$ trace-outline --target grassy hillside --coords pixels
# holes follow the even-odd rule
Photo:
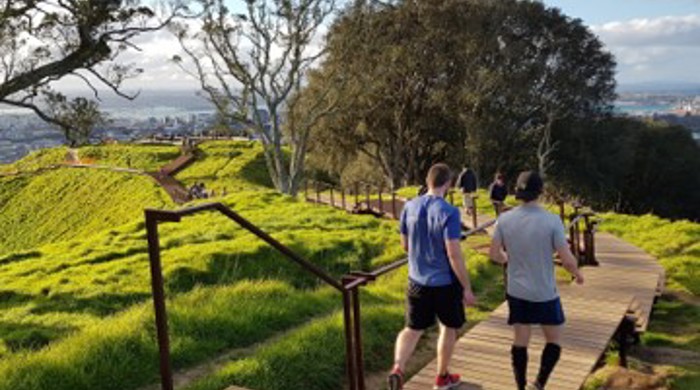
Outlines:
[[[41,149],[33,152],[21,159],[11,164],[0,164],[0,176],[25,172],[33,172],[49,166],[66,162],[68,150],[66,147],[57,147],[55,148]]]
[[[44,172],[39,174],[0,179],[0,229],[3,233],[0,237],[0,255],[16,250],[30,249],[43,244],[77,238],[84,238],[102,230],[128,223],[141,216],[143,207],[166,207],[172,204],[166,193],[151,179],[144,176],[100,170],[64,168]]]
[[[189,186],[198,183],[204,183],[209,190],[213,190],[217,193],[224,191],[229,193],[243,189],[256,189],[262,187],[273,187],[267,173],[265,160],[260,144],[253,141],[249,142],[239,141],[219,141],[205,143],[200,146],[197,155],[197,160],[189,167],[177,174],[176,178]]]
[[[2,183],[0,196],[6,207],[20,196],[37,192],[34,181],[48,185],[58,180],[70,189],[80,182],[88,183],[99,200],[106,194],[135,214],[128,223],[101,230],[91,225],[75,239],[0,255],[0,389],[132,389],[156,381],[157,374],[146,244],[142,220],[143,205],[132,201],[134,195],[116,196],[119,188],[128,186],[129,182],[108,184],[109,174],[93,170],[59,170]],[[164,268],[170,303],[174,360],[177,367],[184,367],[204,360],[225,349],[246,347],[316,318],[330,315],[341,307],[339,297],[223,217],[214,215],[202,215],[188,218],[180,224],[164,224],[161,228]],[[204,147],[205,158],[191,167],[190,180],[203,180],[206,175],[210,184],[222,183],[237,189],[221,200],[311,260],[337,276],[354,269],[367,269],[400,257],[394,223],[367,217],[355,217],[329,208],[312,206],[266,189],[254,178],[260,167],[260,149],[248,142],[220,147]],[[64,202],[57,198],[46,199],[64,213],[64,218],[86,218],[81,208],[91,202]],[[17,234],[11,245],[28,245],[28,235]],[[80,192],[80,199],[93,196]],[[70,220],[69,225],[81,225],[75,220]],[[41,226],[38,216],[32,223]],[[236,162],[231,154],[242,157]],[[206,164],[214,168],[210,175]]]
[[[109,145],[91,146],[82,147],[78,151],[79,157],[83,163],[87,163],[117,167],[137,169],[148,171],[155,171],[180,155],[180,148],[176,146],[114,144]]]
[[[92,170],[63,169],[0,179],[0,228],[15,230],[0,243],[10,249],[0,250],[0,390],[138,389],[158,381],[157,354],[150,291],[150,276],[142,211],[144,207],[174,208],[164,193],[147,177]],[[343,386],[344,354],[340,296],[224,217],[214,214],[203,214],[160,225],[163,264],[167,290],[174,365],[179,369],[195,366],[226,352],[231,361],[189,385],[190,390],[219,390],[235,384],[258,390],[288,389],[291,382],[307,390],[339,389]],[[270,189],[260,145],[248,142],[210,142],[202,145],[197,161],[176,176],[187,185],[203,182],[218,194],[214,201],[221,201],[335,276],[357,269],[370,269],[402,257],[394,222],[354,215],[283,196]],[[662,259],[676,289],[696,294],[697,231],[694,226],[668,227],[668,221],[625,220],[623,216],[607,215],[604,228],[642,245],[654,241],[643,234],[653,228],[665,232],[648,250]],[[406,277],[405,268],[362,290],[365,356],[370,373],[389,368],[394,337],[403,322],[403,297]],[[468,249],[468,264],[481,304],[468,312],[472,323],[485,317],[503,298],[500,268],[492,266],[486,257]],[[170,156],[168,148],[113,146],[81,151],[81,156],[93,156],[95,163],[149,169],[162,165]],[[697,342],[695,338],[677,336],[698,327],[690,315],[687,322],[677,322],[680,334],[657,328],[645,340],[649,345],[680,345],[692,351]],[[677,302],[662,303],[659,323],[678,315]],[[58,152],[32,157],[24,165],[37,167],[58,156]],[[478,202],[483,213],[493,212],[483,192]],[[692,389],[685,384],[694,374],[679,376],[676,389]],[[675,251],[667,252],[663,237],[674,242]]]

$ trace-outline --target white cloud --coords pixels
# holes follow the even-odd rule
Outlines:
[[[700,75],[696,71],[700,66],[700,14],[691,14],[684,16],[667,16],[663,17],[613,22],[591,27],[611,52],[615,55],[618,62],[618,80],[622,83],[630,83],[652,81],[684,81],[696,83],[700,81]]]
[[[693,46],[700,47],[700,15],[692,15],[683,16],[669,16],[652,19],[637,19],[621,22],[613,22],[591,27],[598,34],[610,45],[639,46],[661,45],[670,46]]]

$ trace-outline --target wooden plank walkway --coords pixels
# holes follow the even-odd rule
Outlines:
[[[560,293],[567,320],[562,340],[563,353],[559,362],[546,388],[554,390],[576,390],[580,388],[606,350],[625,317],[636,321],[636,332],[646,331],[655,299],[663,292],[665,276],[664,270],[656,259],[634,246],[607,233],[597,233],[595,238],[596,254],[599,267],[586,267],[582,270],[586,281],[582,287],[574,284],[560,286]],[[486,320],[479,323],[457,342],[451,370],[462,375],[464,383],[459,389],[482,389],[509,390],[515,387],[511,365],[510,350],[512,342],[512,328],[507,325],[507,305],[504,301]],[[404,387],[408,390],[432,389],[438,363],[434,360],[410,379]],[[538,370],[541,351],[545,343],[540,331],[534,328],[531,345],[528,371],[530,379],[535,376]],[[403,208],[404,200],[397,200],[396,213],[387,211],[394,207],[390,200],[384,200],[381,208],[384,212],[384,217],[397,218]],[[380,212],[379,200],[372,200],[367,208],[375,212]],[[346,200],[346,210],[357,211],[354,201]],[[478,223],[483,224],[494,218],[479,214]],[[463,213],[462,218],[467,229],[471,227],[471,219]],[[322,195],[317,202],[330,205],[330,198]],[[336,197],[335,207],[341,208],[339,201]]]
[[[664,271],[654,258],[635,247],[608,234],[597,234],[596,241],[599,267],[587,267],[583,269],[586,282],[584,286],[566,285],[559,288],[567,319],[562,342],[563,352],[560,362],[553,373],[547,388],[554,390],[576,390],[580,388],[603,354],[625,316],[634,316],[638,331],[645,331],[655,298],[663,286]],[[512,329],[507,324],[507,306],[504,302],[488,319],[479,323],[459,340],[456,347],[452,370],[462,375],[465,382],[459,389],[482,389],[509,390],[514,388],[510,357],[510,347],[512,343]],[[406,390],[431,389],[436,372],[435,360],[407,382]],[[541,350],[545,342],[538,330],[534,328],[528,371],[530,379],[535,376],[538,369]]]

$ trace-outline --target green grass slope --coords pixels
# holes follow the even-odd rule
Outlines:
[[[88,237],[99,231],[130,222],[142,215],[142,208],[147,207],[167,207],[173,205],[168,196],[151,178],[144,176],[100,170],[68,168],[61,168],[40,173],[0,179],[0,229],[3,233],[0,237],[0,255],[12,251],[32,248],[44,244],[71,239]]]
[[[180,155],[180,150],[178,146],[164,145],[142,145],[120,144],[108,144],[110,145],[90,146],[81,147],[78,151],[78,155],[83,162],[87,163],[117,167],[137,169],[147,171],[156,171],[161,167]]]
[[[32,152],[23,158],[11,164],[0,164],[0,176],[5,175],[12,175],[20,173],[34,172],[40,169],[59,164],[65,163],[67,159],[68,149],[65,147],[57,147],[55,148],[42,149]]]
[[[77,238],[0,255],[0,389],[133,389],[154,382],[158,373],[150,294],[150,278],[141,205],[126,201],[134,196],[129,194],[119,202],[137,214],[130,222],[103,229],[92,227]],[[329,289],[222,216],[207,214],[187,218],[178,224],[163,224],[160,229],[166,287],[168,291],[174,361],[177,367],[186,367],[207,359],[226,349],[247,347],[277,334],[333,314],[340,308],[340,296]],[[202,180],[206,175],[213,187],[216,183],[238,189],[223,198],[217,198],[336,277],[354,269],[368,269],[396,259],[401,255],[394,223],[367,216],[353,216],[330,208],[313,206],[265,188],[260,180],[260,148],[248,143],[231,143],[192,166],[191,180]],[[89,182],[96,195],[115,194],[125,183],[101,186],[110,176],[99,176],[106,171],[86,170],[56,170],[57,178],[70,188],[80,181]],[[3,186],[0,196],[6,207],[22,192],[37,192],[33,180],[55,181],[45,173]],[[86,218],[81,209],[89,202],[65,202],[65,210]],[[85,175],[70,178],[62,175],[74,172]],[[214,170],[210,175],[202,164],[210,164]],[[63,204],[60,199],[51,198],[49,204]],[[205,144],[204,152],[218,149]],[[40,226],[41,218],[32,222]],[[241,157],[237,162],[231,154]]]
[[[229,193],[243,189],[257,189],[261,187],[273,187],[266,169],[266,165],[262,149],[258,143],[253,141],[248,142],[242,141],[218,141],[216,142],[206,142],[200,146],[197,155],[197,160],[190,166],[176,175],[177,179],[189,186],[198,183],[204,183],[209,190],[213,190],[217,193],[224,191]]]

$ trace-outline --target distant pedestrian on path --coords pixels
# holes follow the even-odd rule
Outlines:
[[[460,190],[463,196],[463,206],[466,214],[471,215],[476,212],[474,205],[474,196],[478,186],[476,174],[471,168],[464,167],[458,178],[457,183]]]
[[[565,318],[555,280],[553,254],[558,253],[564,267],[568,271],[575,277],[578,284],[582,284],[584,280],[577,266],[577,262],[568,247],[564,226],[558,216],[547,211],[539,205],[538,199],[543,189],[543,181],[537,172],[523,172],[518,178],[515,197],[523,204],[498,218],[489,254],[493,260],[507,266],[507,298],[509,309],[508,324],[514,327],[514,340],[511,351],[513,371],[518,389],[543,389],[560,357],[561,352],[560,339]],[[540,325],[547,343],[542,353],[539,372],[535,382],[527,385],[528,348],[532,325]]]
[[[497,173],[494,180],[489,188],[489,193],[490,199],[493,205],[497,216],[501,214],[504,208],[506,199],[508,192],[505,182],[505,176],[501,173]]]
[[[424,195],[413,199],[406,204],[400,217],[400,226],[402,246],[408,252],[409,262],[409,278],[407,294],[406,326],[397,337],[395,353],[395,364],[388,379],[390,390],[399,390],[403,387],[405,367],[424,331],[436,323],[436,318],[440,321],[440,335],[438,341],[438,369],[434,389],[443,390],[456,388],[460,382],[460,376],[449,373],[448,368],[456,341],[458,329],[466,322],[464,306],[475,304],[476,300],[473,294],[463,255],[460,247],[461,225],[459,209],[449,204],[444,198],[451,186],[452,176],[450,169],[444,164],[435,164],[429,171],[426,182],[429,191]]]

